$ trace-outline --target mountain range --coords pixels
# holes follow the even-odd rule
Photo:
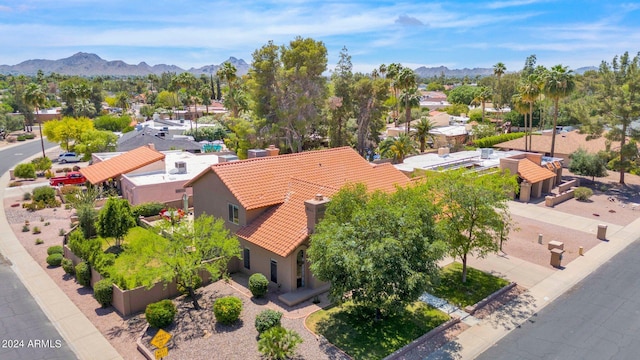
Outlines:
[[[120,60],[110,61],[105,60],[95,54],[80,52],[66,58],[55,60],[35,59],[31,60],[27,60],[16,65],[0,65],[0,74],[11,75],[19,75],[21,74],[31,76],[36,75],[39,69],[45,74],[56,73],[64,75],[93,76],[105,75],[114,76],[145,76],[151,74],[159,75],[165,72],[171,72],[176,73],[189,72],[196,76],[215,74],[222,64],[216,65],[208,65],[198,68],[191,68],[186,70],[174,65],[159,64],[151,66],[144,62],[142,62],[136,65],[128,64]],[[243,75],[247,73],[249,69],[249,65],[244,60],[231,57],[222,63],[229,62],[236,67],[238,75]]]
[[[177,73],[188,72],[196,76],[215,74],[221,65],[228,62],[235,66],[239,77],[249,72],[250,65],[243,60],[232,57],[218,65],[208,65],[198,68],[183,69],[174,65],[160,64],[151,66],[144,62],[134,65],[126,63],[120,60],[110,61],[105,60],[95,54],[82,52],[78,52],[70,57],[56,60],[35,59],[27,60],[15,65],[0,65],[0,74],[11,75],[20,75],[35,76],[40,69],[44,74],[55,73],[65,75],[88,76],[145,76],[151,74],[161,75],[162,73],[169,72]],[[427,68],[423,66],[414,70],[419,77],[426,78],[438,77],[442,75],[449,77],[462,78],[466,76],[473,78],[477,76],[489,76],[493,74],[493,68],[451,69],[444,66]],[[588,70],[597,70],[596,66],[576,69],[576,73],[581,74]]]

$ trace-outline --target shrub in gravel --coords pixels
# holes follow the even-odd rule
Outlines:
[[[76,279],[79,284],[83,286],[90,286],[91,272],[89,265],[85,262],[80,262],[80,263],[76,265],[75,270],[76,275]]]
[[[35,202],[42,201],[46,203],[55,200],[55,195],[56,197],[55,191],[52,187],[48,186],[41,186],[43,187],[38,187],[34,189],[33,188],[32,194],[33,192],[33,199]]]
[[[172,323],[177,312],[176,307],[171,300],[167,299],[146,305],[145,314],[146,319],[150,326],[157,328],[162,328],[167,326]]]
[[[268,359],[273,359],[282,360],[293,357],[295,355],[295,351],[298,345],[303,341],[300,335],[293,330],[288,330],[282,327],[278,326],[270,329],[261,334],[258,343],[258,349],[260,353]]]
[[[33,234],[40,234],[41,232],[40,228],[37,226],[35,226],[32,231]]]
[[[73,263],[70,259],[64,258],[63,257],[61,264],[62,267],[66,274],[73,275],[75,274],[75,266],[74,268]]]
[[[54,245],[56,246],[51,246],[47,249],[47,253],[48,255],[57,254],[62,254],[64,253],[63,248],[61,245]]]
[[[574,191],[574,195],[578,201],[586,201],[593,195],[593,191],[589,188],[585,187],[576,187]]]
[[[27,192],[26,191],[23,195],[23,199],[24,201],[28,201],[31,200],[31,193]]]
[[[62,254],[55,253],[50,255],[46,258],[46,260],[47,264],[54,267],[60,266],[63,258]]]
[[[233,296],[228,296],[217,299],[214,303],[213,310],[216,321],[225,324],[230,324],[238,320],[242,310],[242,302],[240,298]]]
[[[29,226],[27,225],[23,225],[22,230],[22,232],[29,232],[30,230]]]
[[[256,317],[255,322],[255,326],[258,332],[261,333],[273,327],[277,326],[281,326],[281,321],[282,313],[271,309],[267,309],[260,312]]]
[[[112,301],[113,292],[112,281],[109,279],[103,279],[95,283],[93,288],[94,292],[93,296],[97,301],[103,308],[111,305]]]
[[[29,179],[35,179],[36,177],[36,172],[35,167],[33,164],[29,163],[23,163],[15,166],[14,171],[14,176],[18,178]]]
[[[44,241],[42,239],[38,238],[35,240],[35,244],[38,245],[40,245],[44,243]]]
[[[251,275],[249,279],[249,289],[253,296],[257,298],[262,297],[267,293],[268,285],[268,280],[263,274],[259,273],[254,273],[256,274]]]

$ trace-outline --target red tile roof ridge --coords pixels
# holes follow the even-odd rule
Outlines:
[[[284,154],[273,156],[260,157],[235,161],[213,164],[210,168],[215,168],[227,166],[231,166],[250,162],[274,160],[283,161],[279,159],[288,158],[308,156],[316,156],[320,153],[335,152],[344,150],[348,149],[353,150],[350,146],[344,146],[342,147],[309,151],[306,151],[295,153]]]

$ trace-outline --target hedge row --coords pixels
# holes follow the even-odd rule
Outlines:
[[[475,140],[473,143],[476,147],[481,148],[490,148],[497,144],[519,138],[523,137],[526,134],[523,132],[517,132],[515,133],[510,133],[497,135]]]

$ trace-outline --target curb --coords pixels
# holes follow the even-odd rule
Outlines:
[[[477,311],[481,309],[496,298],[517,286],[517,282],[511,282],[511,283],[496,291],[480,301],[473,305],[467,306],[464,310],[471,315],[474,315]]]
[[[136,344],[137,348],[142,355],[148,360],[155,360],[155,354],[150,351],[142,342],[142,339],[144,335],[147,331],[149,327],[148,323],[137,338],[136,340]]]
[[[403,356],[408,352],[412,350],[419,345],[428,341],[432,338],[441,333],[445,331],[455,325],[461,322],[460,318],[456,317],[452,317],[451,319],[442,324],[423,335],[409,344],[389,355],[383,360],[392,360],[399,359]]]

